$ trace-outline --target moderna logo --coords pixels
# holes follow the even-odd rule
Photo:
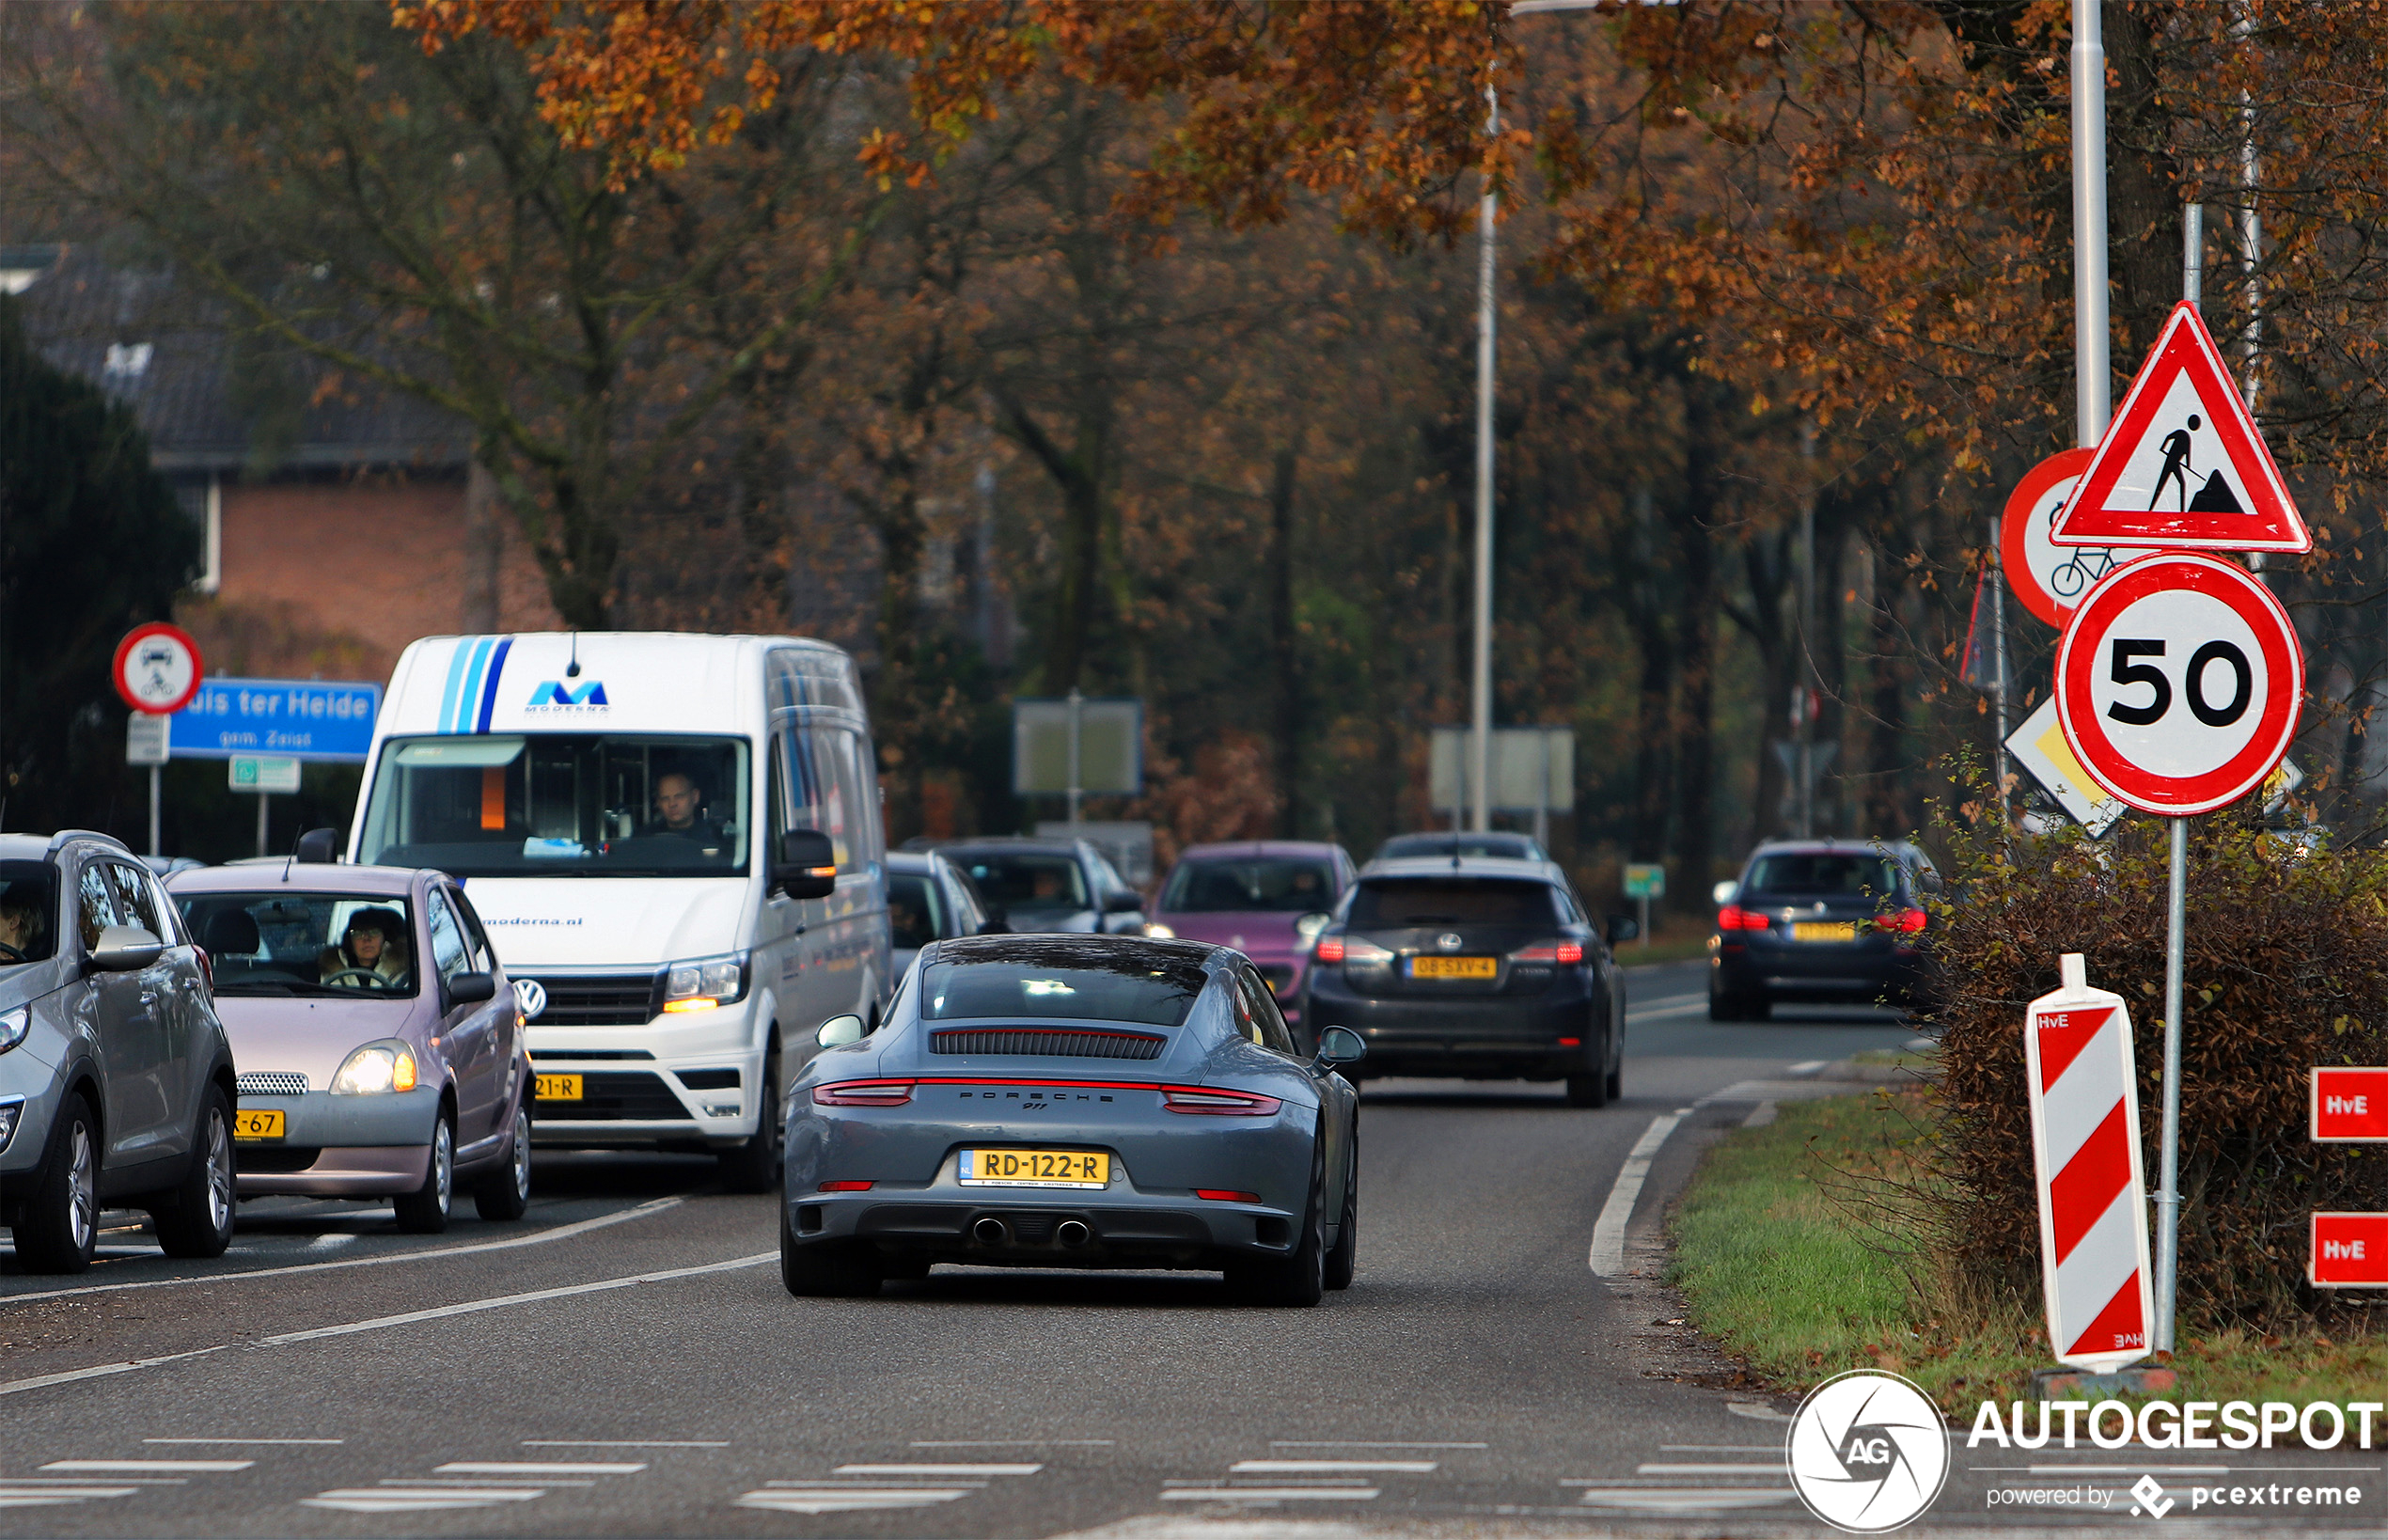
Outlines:
[[[544,681],[535,688],[526,709],[548,707],[606,707],[609,703],[602,682],[590,681],[569,689],[559,681]]]

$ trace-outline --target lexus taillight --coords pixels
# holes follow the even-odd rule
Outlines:
[[[1165,1109],[1179,1113],[1233,1116],[1268,1116],[1277,1113],[1282,1104],[1278,1098],[1247,1092],[1194,1087],[1162,1087],[1161,1093]]]
[[[1511,963],[1531,964],[1555,964],[1568,966],[1580,964],[1584,956],[1583,945],[1572,940],[1563,940],[1520,950],[1508,954]]]
[[[1876,924],[1883,930],[1903,934],[1915,934],[1925,930],[1928,922],[1928,912],[1919,907],[1908,907],[1894,914],[1886,914],[1877,918]]]
[[[1341,935],[1322,936],[1315,944],[1314,957],[1317,962],[1323,964],[1342,964],[1344,960],[1346,948],[1344,938]]]
[[[916,1082],[908,1079],[884,1079],[834,1082],[817,1086],[812,1092],[812,1099],[818,1105],[857,1107],[876,1106],[883,1107],[902,1105],[909,1101]]]
[[[1761,931],[1769,928],[1770,921],[1765,914],[1733,905],[1727,905],[1719,912],[1717,922],[1718,928],[1721,932],[1743,931]]]

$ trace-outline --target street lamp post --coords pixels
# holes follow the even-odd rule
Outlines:
[[[1493,414],[1496,370],[1496,308],[1498,198],[1489,182],[1480,200],[1480,245],[1478,281],[1478,372],[1474,603],[1468,775],[1471,827],[1479,832],[1489,828],[1489,768],[1492,705],[1492,664],[1494,518],[1494,462]],[[1593,8],[1601,0],[1518,0],[1509,8],[1512,16]],[[1500,133],[1500,110],[1496,87],[1486,86],[1488,136]]]

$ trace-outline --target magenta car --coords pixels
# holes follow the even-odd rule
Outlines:
[[[1289,1024],[1305,1043],[1297,1008],[1311,941],[1354,880],[1356,868],[1346,851],[1333,842],[1252,841],[1191,846],[1181,855],[1164,885],[1148,932],[1233,947],[1250,958],[1272,989]]]
[[[436,871],[293,861],[244,863],[177,873],[167,889],[212,967],[214,1001],[239,1068],[234,1155],[238,1195],[291,1194],[392,1201],[401,1229],[422,1234],[445,1229],[457,1190],[470,1190],[484,1219],[519,1219],[529,1196],[531,1071],[517,998],[460,886]]]

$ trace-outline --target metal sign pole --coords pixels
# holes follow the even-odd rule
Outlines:
[[[1474,554],[1474,633],[1472,641],[1470,731],[1469,750],[1472,828],[1478,831],[1489,829],[1489,824],[1494,525],[1494,448],[1493,435],[1497,314],[1496,309],[1498,199],[1488,185],[1480,201],[1481,238],[1478,280],[1478,377]],[[1498,136],[1500,119],[1497,94],[1487,86],[1487,134]]]
[[[257,854],[260,858],[269,855],[269,794],[261,792],[258,794]]]
[[[1082,792],[1081,742],[1083,696],[1075,685],[1068,698],[1067,768],[1068,772],[1067,795],[1068,818],[1073,826],[1081,823]]]
[[[2070,53],[2072,155],[2075,234],[2077,439],[2082,448],[2094,448],[2103,434],[2110,416],[2109,336],[2109,292],[2104,79],[2100,0],[2073,0],[2073,34]]]
[[[152,763],[149,770],[149,854],[153,857],[162,856],[161,816],[161,767]]]
[[[2152,1348],[2168,1353],[2173,1350],[2178,1256],[2178,1137],[2182,1042],[2182,996],[2188,819],[2170,820],[2170,868],[2164,999],[2164,1051],[2160,1169],[2158,1250],[2156,1260],[2155,1317]]]

